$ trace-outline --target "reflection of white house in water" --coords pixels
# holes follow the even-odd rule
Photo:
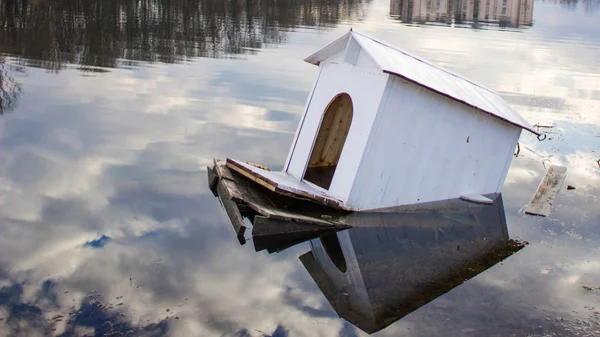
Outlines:
[[[358,227],[310,241],[312,250],[300,257],[302,262],[329,302],[339,315],[368,333],[380,330],[512,254],[523,246],[509,243],[502,199],[500,195],[493,205],[475,205],[464,202],[446,202],[438,209],[400,213],[354,213],[353,225]]]
[[[421,0],[391,0],[390,5],[390,14],[397,17],[406,22],[413,22],[424,23],[428,22],[457,23],[463,23],[472,22],[496,24],[502,27],[512,27],[527,26],[532,24],[534,0]]]

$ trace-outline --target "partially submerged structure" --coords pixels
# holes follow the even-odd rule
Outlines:
[[[509,239],[500,192],[513,156],[516,144],[523,129],[539,135],[521,116],[492,91],[395,48],[358,33],[350,32],[305,60],[320,67],[282,172],[273,172],[262,166],[229,158],[225,161],[216,160],[208,170],[209,185],[224,207],[242,244],[247,223],[251,223],[255,249],[276,252],[305,240],[311,240],[311,251],[301,256],[300,260],[337,313],[368,333],[380,330],[505,258],[523,246]]]
[[[328,201],[331,206],[353,211],[360,211],[472,196],[477,200],[486,200],[476,196],[500,193],[522,129],[540,134],[495,92],[389,45],[353,31],[351,31],[305,60],[319,66],[319,72],[302,116],[282,172],[272,172],[234,160],[228,160],[229,167],[275,191]]]
[[[489,204],[502,188],[522,129],[540,134],[496,93],[478,84],[375,39],[350,31],[339,39],[304,60],[318,66],[319,70],[282,171],[273,172],[261,166],[229,158],[222,165],[250,183],[248,189],[266,189],[282,197],[306,200],[344,211],[369,211],[428,202],[461,198]],[[255,197],[243,195],[235,200],[256,210],[259,204],[272,208],[272,203],[257,202]],[[237,193],[227,189],[229,196]],[[212,171],[218,173],[217,163]],[[265,207],[259,213],[266,214]],[[289,211],[286,217],[293,218]]]

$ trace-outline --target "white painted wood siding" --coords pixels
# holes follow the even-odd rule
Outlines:
[[[296,138],[288,156],[289,162],[286,166],[289,174],[299,179],[303,177],[324,112],[333,98],[340,93],[346,93],[351,96],[353,107],[353,120],[333,179],[328,194],[335,198],[346,201],[348,197],[374,120],[386,86],[389,75],[381,72],[377,69],[365,67],[354,67],[345,63],[340,64],[323,62],[320,66],[322,68],[305,115],[300,122],[302,126],[298,130]]]
[[[499,192],[504,182],[521,129],[397,77],[390,77],[383,100],[375,121],[346,205],[355,210],[363,210],[457,198],[464,194],[477,193],[482,194]]]
[[[291,147],[289,151],[285,162],[283,171],[287,172],[290,164],[292,154],[294,153],[295,145],[298,141],[298,137],[303,125],[303,121],[304,121],[314,94],[316,86],[319,80],[322,68],[323,67],[319,67],[316,78],[313,80],[312,88],[309,94],[306,102],[304,107],[304,111],[301,117],[297,127]]]

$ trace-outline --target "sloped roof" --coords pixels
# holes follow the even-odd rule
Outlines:
[[[367,53],[380,68],[383,72],[398,76],[409,81],[471,107],[486,113],[538,135],[540,134],[516,111],[495,92],[458,75],[394,47],[364,35],[351,30],[351,31],[329,45],[305,59],[306,62],[316,65],[345,48],[350,38],[354,39]]]

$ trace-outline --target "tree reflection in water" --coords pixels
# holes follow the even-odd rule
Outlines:
[[[222,1],[202,0],[151,0],[145,1],[123,0],[68,0],[57,2],[46,0],[4,0],[0,4],[0,51],[27,59],[27,65],[59,71],[68,63],[90,66],[107,67],[118,67],[123,59],[150,62],[179,62],[189,58],[204,57],[220,58],[243,54],[251,54],[266,44],[277,44],[285,42],[287,31],[304,26],[332,27],[342,20],[359,20],[366,14],[366,4],[371,0],[226,0]]]

